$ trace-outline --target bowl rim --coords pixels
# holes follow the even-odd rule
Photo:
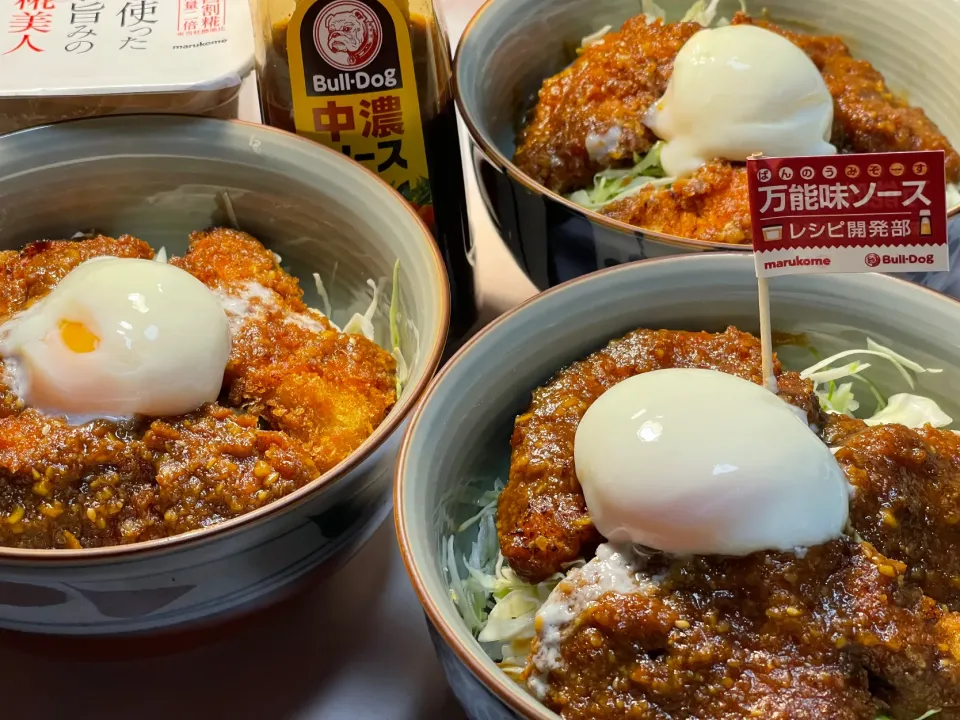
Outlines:
[[[490,14],[495,6],[511,4],[510,0],[485,0],[468,22],[460,38],[453,62],[453,83],[455,102],[472,140],[490,160],[494,161],[507,176],[533,193],[543,196],[586,218],[592,223],[623,233],[634,235],[641,234],[672,246],[681,247],[689,251],[700,251],[719,250],[730,252],[752,252],[752,243],[736,244],[714,242],[692,239],[635,226],[606,216],[577,204],[556,192],[545,187],[523,171],[501,152],[496,146],[481,130],[461,92],[461,72],[464,49],[470,43],[478,25],[483,22],[483,14]],[[960,203],[946,209],[948,220],[960,214]]]
[[[414,384],[406,387],[405,397],[399,398],[385,418],[360,446],[335,466],[292,493],[245,514],[215,524],[176,535],[123,545],[78,549],[28,549],[0,547],[0,566],[70,564],[86,561],[100,561],[184,549],[226,534],[238,532],[245,526],[263,522],[281,511],[286,511],[306,500],[310,496],[335,484],[371,456],[406,420],[429,384],[439,364],[446,341],[450,318],[449,280],[441,253],[427,225],[395,189],[371,170],[338,152],[301,136],[264,124],[236,119],[221,119],[170,113],[140,113],[128,115],[106,116],[71,119],[19,130],[3,135],[4,139],[67,125],[107,126],[117,122],[133,122],[149,118],[161,125],[168,120],[172,126],[178,121],[212,126],[220,124],[254,133],[263,133],[286,143],[299,143],[299,153],[326,152],[334,162],[344,163],[362,171],[361,177],[389,191],[418,228],[427,245],[439,291],[432,301],[439,310],[440,321],[430,342],[422,377]]]
[[[411,480],[406,471],[407,459],[413,439],[425,409],[431,401],[436,389],[482,338],[523,312],[529,307],[581,283],[603,282],[606,277],[622,272],[634,272],[637,266],[660,266],[676,263],[730,261],[743,262],[748,259],[742,252],[717,252],[704,256],[700,254],[681,254],[640,260],[603,269],[564,282],[532,296],[502,314],[482,328],[455,353],[432,379],[411,416],[402,441],[395,470],[394,489],[394,524],[401,556],[412,586],[430,622],[446,644],[481,683],[502,702],[527,720],[560,720],[560,716],[550,710],[499,670],[491,670],[457,637],[457,630],[445,622],[436,599],[427,592],[424,574],[415,564],[410,534],[407,527],[406,486]],[[856,273],[872,276],[877,283],[918,293],[954,306],[960,313],[960,300],[892,275],[877,273]]]

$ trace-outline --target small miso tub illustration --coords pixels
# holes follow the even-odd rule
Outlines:
[[[783,237],[783,225],[774,225],[772,226],[765,226],[762,231],[765,242],[775,242],[782,241]]]

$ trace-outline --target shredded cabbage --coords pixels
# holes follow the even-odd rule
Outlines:
[[[680,22],[697,22],[705,27],[729,24],[729,20],[725,18],[717,18],[717,11],[720,0],[697,0],[683,16]],[[642,13],[650,19],[665,19],[667,12],[653,0],[641,0]],[[739,0],[740,9],[745,13],[747,12],[746,0]]]
[[[947,207],[950,208],[960,205],[960,187],[955,184],[948,184],[946,188],[947,196]]]
[[[167,251],[166,251],[165,247],[161,247],[156,253],[154,259],[156,262],[163,263],[167,263],[168,261]]]
[[[400,333],[398,324],[400,320],[400,309],[399,276],[400,264],[399,259],[394,264],[389,312],[390,343],[392,348],[392,353],[396,361],[396,394],[398,399],[401,395],[403,386],[409,375],[409,370],[400,346]]]
[[[396,392],[398,399],[409,374],[409,368],[401,349],[399,323],[401,319],[400,307],[399,278],[400,263],[398,259],[393,267],[389,312],[389,345],[391,353],[396,361]],[[349,334],[360,334],[373,342],[377,342],[373,320],[379,308],[382,286],[387,280],[383,279],[378,283],[368,278],[367,283],[372,291],[371,301],[364,313],[355,313],[343,327],[342,332]],[[314,276],[318,292],[326,305],[329,309],[330,301],[319,275],[315,272]]]
[[[380,288],[378,283],[371,279],[367,279],[367,284],[372,290],[372,296],[371,301],[364,313],[355,313],[343,327],[342,332],[349,334],[361,334],[369,340],[375,341],[375,330],[372,322],[379,305]]]
[[[328,294],[320,274],[315,272],[313,276],[315,282],[315,286],[320,299],[324,306],[323,313],[332,323],[332,305]],[[333,272],[336,273],[336,265]]]
[[[591,187],[568,194],[568,199],[590,210],[598,210],[616,201],[633,195],[648,186],[660,186],[672,184],[677,178],[666,177],[660,162],[660,153],[663,143],[658,141],[644,156],[634,155],[635,164],[629,168],[606,169],[595,175]]]
[[[723,17],[717,18],[717,10],[720,0],[697,0],[690,8],[681,19],[681,22],[697,22],[705,27],[717,26],[717,27],[729,24],[730,20]],[[642,15],[646,16],[648,23],[657,20],[666,20],[666,11],[653,0],[641,0]],[[581,39],[580,47],[576,50],[578,54],[585,48],[600,43],[607,34],[613,29],[612,25],[607,25]],[[739,0],[740,9],[746,13],[747,9],[745,0]]]
[[[942,369],[924,368],[919,364],[893,351],[893,350],[878,343],[867,337],[867,348],[870,350],[883,353],[887,355],[905,368],[919,374],[927,372],[936,374],[942,372]]]
[[[926,720],[941,712],[943,709],[935,709],[927,712],[915,719],[917,720]],[[874,720],[893,720],[888,716],[879,716]]]
[[[643,14],[647,16],[650,19],[665,18],[666,13],[664,9],[658,5],[654,0],[642,0],[641,5]]]
[[[946,427],[953,421],[932,399],[912,394],[902,393],[890,397],[886,406],[864,421],[867,425],[891,424],[895,423],[909,427],[918,428],[930,423],[933,427]]]
[[[704,0],[697,0],[682,18],[680,22],[696,22],[705,27],[711,26],[716,18],[717,8],[720,0],[710,0],[709,3]]]
[[[456,528],[455,533],[446,538],[442,548],[444,565],[450,584],[450,596],[471,632],[477,634],[483,629],[489,613],[493,591],[491,586],[500,554],[495,525],[496,505],[503,483],[498,480],[494,490],[484,493],[478,502],[482,502],[482,507],[476,514]],[[470,554],[458,560],[454,545],[455,535],[463,532],[478,523],[477,539],[472,543]],[[489,582],[477,578],[470,571],[471,567],[480,578],[490,578]],[[460,578],[460,567],[465,570],[465,581]]]
[[[219,194],[223,207],[232,228],[238,230],[241,228],[231,199],[227,190],[223,189]]]
[[[390,341],[394,349],[399,349],[400,341],[399,329],[397,324],[399,312],[399,274],[400,264],[398,259],[394,265],[392,277],[391,299],[389,311]]]
[[[583,38],[581,42],[581,50],[600,43],[603,39],[612,29],[612,25],[607,25],[593,33]]]
[[[901,393],[885,398],[873,382],[861,374],[872,365],[858,360],[834,367],[836,361],[859,355],[865,355],[886,360],[897,370],[910,389],[914,389],[916,384],[914,374],[939,373],[941,369],[927,368],[868,337],[865,349],[852,349],[841,352],[820,361],[802,371],[801,377],[812,381],[821,405],[828,412],[852,416],[861,407],[853,392],[854,383],[865,385],[876,401],[876,412],[863,420],[869,425],[898,423],[916,429],[928,423],[935,427],[947,427],[954,421],[932,399],[911,393]],[[837,385],[836,380],[848,379],[851,381]]]
[[[468,627],[505,672],[517,677],[522,670],[530,651],[530,644],[535,635],[535,616],[554,588],[564,578],[564,573],[558,573],[538,584],[530,584],[518,577],[505,561],[500,551],[495,522],[497,502],[504,485],[498,480],[494,489],[481,495],[477,502],[482,504],[480,511],[456,528],[455,533],[446,538],[441,549],[444,567],[448,578],[451,598]],[[472,544],[469,554],[458,558],[455,546],[455,536],[477,525],[477,538]],[[580,561],[570,566],[584,564]]]

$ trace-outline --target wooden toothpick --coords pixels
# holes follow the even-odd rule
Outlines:
[[[766,277],[758,277],[758,289],[762,362],[762,374],[764,386],[776,395],[780,392],[773,368],[773,346],[770,313],[770,304],[768,282]]]

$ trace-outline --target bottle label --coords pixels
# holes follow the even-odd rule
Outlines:
[[[286,30],[294,119],[297,133],[342,152],[381,176],[417,208],[432,227],[432,201],[410,36],[405,18],[392,0],[320,0],[299,3]]]

